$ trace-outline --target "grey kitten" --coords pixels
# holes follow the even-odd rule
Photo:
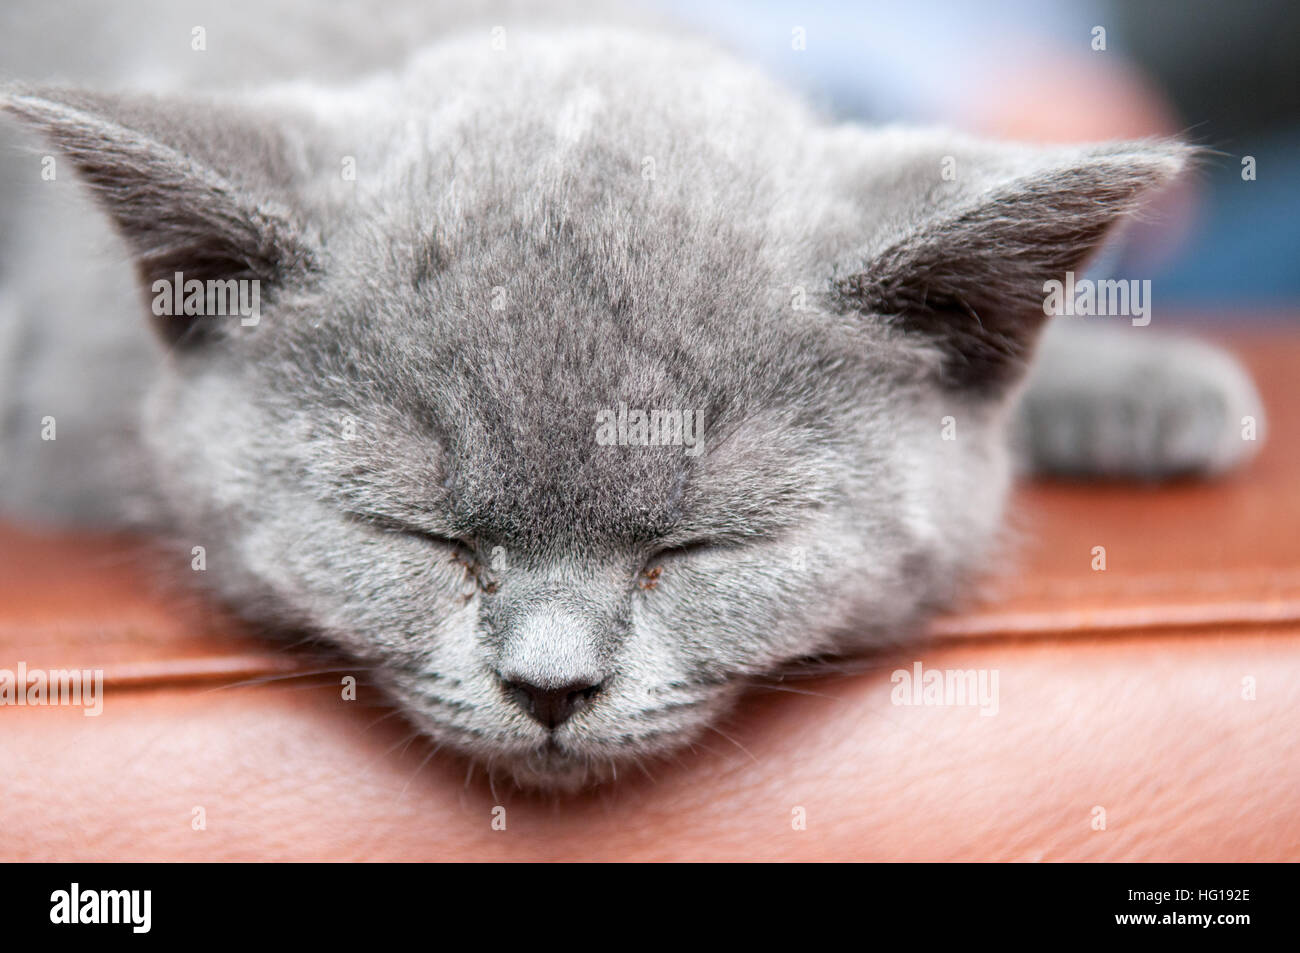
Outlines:
[[[11,511],[92,520],[143,520],[206,552],[205,583],[254,620],[311,629],[376,670],[378,680],[430,736],[527,785],[575,788],[690,743],[735,703],[747,682],[805,658],[849,653],[898,639],[954,600],[996,541],[1017,438],[1032,469],[1151,478],[1225,470],[1249,454],[1239,421],[1262,414],[1249,378],[1222,352],[1102,318],[1067,320],[1042,339],[1045,282],[1080,270],[1114,224],[1187,165],[1190,148],[1164,140],[1052,149],[990,143],[936,131],[834,124],[713,45],[668,31],[514,27],[498,35],[485,29],[450,34],[393,71],[342,84],[273,84],[242,94],[153,96],[11,86],[3,107],[41,133],[78,175],[37,183],[39,153],[10,160],[9,177],[24,176],[3,274],[4,496]],[[179,272],[185,280],[257,282],[258,315],[158,315]],[[111,232],[84,213],[83,186],[108,216]],[[43,418],[57,421],[57,440],[41,441]]]

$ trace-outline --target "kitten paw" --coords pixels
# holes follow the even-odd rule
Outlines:
[[[1128,478],[1155,480],[1226,472],[1254,455],[1264,437],[1264,409],[1250,377],[1232,356],[1217,348],[1192,339],[1136,336],[1139,332],[1122,332],[1058,342],[1033,371],[1019,414],[1016,434],[1032,468],[1039,472],[1079,477]]]

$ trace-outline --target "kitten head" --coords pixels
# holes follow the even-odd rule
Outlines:
[[[1184,147],[1166,142],[1049,150],[986,144],[940,133],[825,126],[738,66],[699,66],[717,102],[647,94],[670,70],[642,49],[593,86],[573,79],[554,56],[475,92],[472,69],[463,96],[440,101],[420,75],[334,96],[288,89],[249,105],[13,90],[6,108],[41,128],[72,160],[129,245],[168,353],[142,428],[161,502],[188,543],[208,548],[207,582],[257,618],[309,626],[358,657],[430,735],[530,785],[577,786],[700,737],[747,683],[790,663],[898,638],[948,599],[995,534],[1008,475],[1003,422],[1043,318],[1043,282],[1083,263],[1113,222],[1184,163]],[[178,273],[187,281],[257,281],[259,315],[156,314]]]

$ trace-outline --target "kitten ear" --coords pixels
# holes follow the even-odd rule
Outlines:
[[[988,145],[949,138],[906,147],[903,167],[879,176],[868,190],[885,195],[883,216],[890,224],[864,253],[854,257],[859,266],[835,285],[847,307],[883,317],[937,346],[943,357],[941,379],[945,387],[996,395],[1019,377],[1045,321],[1045,282],[1082,268],[1117,221],[1136,208],[1144,193],[1173,179],[1186,166],[1194,148],[1174,141],[1146,141],[1064,149]]]
[[[0,107],[36,128],[71,161],[134,254],[138,273],[147,291],[160,279],[171,284],[179,271],[187,281],[257,280],[262,298],[291,279],[311,274],[315,267],[315,244],[294,220],[284,199],[290,171],[285,149],[262,126],[213,105],[139,96],[111,96],[74,90],[11,88],[0,90]],[[158,331],[167,342],[187,347],[212,338],[226,322],[194,315],[154,316]]]

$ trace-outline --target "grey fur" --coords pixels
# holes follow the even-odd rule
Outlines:
[[[143,520],[208,553],[205,582],[251,618],[313,630],[377,669],[380,681],[430,735],[527,784],[574,787],[692,741],[734,702],[748,680],[807,657],[850,652],[914,633],[937,607],[949,604],[996,539],[1012,465],[1005,438],[1042,316],[1042,281],[1081,265],[1111,225],[1185,165],[1189,149],[1169,141],[1050,151],[978,142],[941,132],[831,125],[755,71],[703,42],[667,32],[509,27],[505,54],[480,30],[449,35],[400,68],[343,85],[271,84],[252,93],[153,97],[12,86],[3,105],[42,133],[81,173],[46,185],[71,210],[86,183],[116,226],[82,225],[114,261],[98,282],[73,280],[98,260],[39,217],[6,266],[5,501],[26,514]],[[1226,436],[1243,406],[1259,411],[1248,380],[1216,354],[1185,371],[1160,363],[1168,385],[1146,393],[1224,396],[1211,433],[1122,452],[1059,446],[1039,411],[1057,401],[1057,378],[1029,398],[1031,459],[1075,470],[1146,473],[1220,468],[1243,454]],[[255,328],[229,318],[163,319],[169,349],[147,336],[126,276],[128,259],[147,282],[181,268],[261,280],[267,305]],[[704,449],[598,443],[598,415],[619,405],[698,412]],[[553,733],[529,719],[501,681],[601,684],[591,704]],[[1069,407],[1097,406],[1087,369],[1078,371]],[[58,441],[39,440],[41,416],[58,417]],[[340,176],[343,157],[355,158],[356,181]],[[944,180],[940,163],[952,156],[959,174]]]

